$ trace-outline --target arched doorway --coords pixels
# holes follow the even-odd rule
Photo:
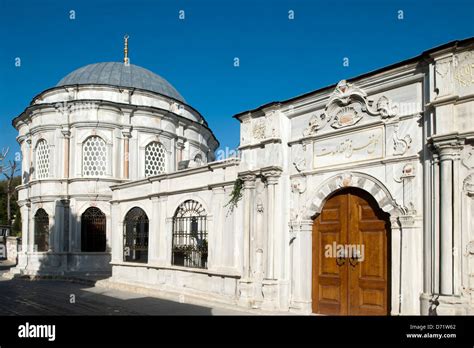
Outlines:
[[[81,252],[106,252],[106,218],[104,213],[98,208],[94,207],[90,207],[82,214],[81,219]]]
[[[388,315],[390,311],[390,271],[390,222],[388,214],[382,211],[373,197],[365,191],[357,188],[348,188],[337,192],[327,200],[319,215],[315,219],[313,224],[312,251],[313,264],[312,279],[312,309],[314,313],[334,315]]]

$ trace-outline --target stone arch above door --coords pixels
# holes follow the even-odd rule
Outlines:
[[[373,196],[382,210],[388,213],[393,217],[397,217],[404,214],[403,208],[400,207],[393,198],[388,189],[377,179],[367,174],[356,172],[346,172],[334,176],[326,180],[316,188],[311,201],[306,211],[307,219],[310,219],[321,212],[325,202],[333,193],[344,188],[354,187],[359,188],[367,192]]]

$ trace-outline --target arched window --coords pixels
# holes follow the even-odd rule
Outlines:
[[[199,268],[207,268],[208,247],[207,234],[207,214],[204,208],[199,202],[192,200],[187,200],[178,207],[173,218],[172,258],[172,264],[180,266]]]
[[[44,209],[40,208],[37,211],[34,217],[34,243],[36,250],[40,252],[44,252],[49,250],[49,217]]]
[[[139,262],[146,263],[148,260],[148,243],[149,221],[145,212],[141,209],[137,207],[134,207],[126,214],[124,224],[124,261],[131,262]]]
[[[158,142],[150,142],[145,148],[145,176],[147,177],[164,173],[166,172],[166,151],[163,145]]]
[[[203,164],[202,156],[201,154],[197,154],[194,158],[194,162],[199,166]]]
[[[104,213],[99,209],[95,207],[90,207],[82,214],[81,221],[81,251],[86,252],[102,252],[106,251],[106,218]]]
[[[36,154],[36,179],[43,179],[49,177],[49,172],[50,162],[49,160],[50,156],[50,152],[48,144],[45,140],[41,140],[37,142],[35,154]]]
[[[104,140],[98,136],[91,136],[84,141],[83,146],[83,176],[105,176],[107,173],[107,151],[106,144]]]

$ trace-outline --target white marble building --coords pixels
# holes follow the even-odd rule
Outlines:
[[[138,67],[120,63],[101,63],[79,69],[64,78],[57,86],[40,94],[12,124],[18,129],[23,158],[23,184],[18,188],[23,220],[23,250],[15,272],[27,274],[113,272],[106,282],[108,286],[135,286],[266,310],[308,314],[312,313],[352,315],[474,314],[474,39],[453,42],[424,52],[415,58],[287,100],[273,103],[233,116],[241,123],[240,157],[214,162],[214,152],[219,145],[202,116],[185,101],[174,88],[157,75]],[[333,246],[359,246],[359,253],[326,254]],[[242,194],[234,210],[227,204],[234,193]]]

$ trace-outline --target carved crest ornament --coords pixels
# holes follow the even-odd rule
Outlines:
[[[308,136],[314,135],[318,130],[324,127],[329,123],[332,128],[338,129],[354,125],[362,119],[364,114],[372,116],[378,116],[384,119],[396,116],[396,108],[387,97],[381,96],[373,107],[373,101],[368,99],[367,94],[360,88],[342,79],[337,85],[334,91],[331,95],[322,114],[316,114],[312,116],[309,122],[308,127],[304,130],[303,135]]]

